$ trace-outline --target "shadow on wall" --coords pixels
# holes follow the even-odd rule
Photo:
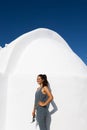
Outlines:
[[[51,104],[53,108],[49,113],[48,113],[46,122],[47,128],[47,130],[50,130],[51,119],[51,115],[55,113],[58,109],[58,108],[54,100],[53,101],[52,99]],[[49,83],[48,86],[50,90],[51,91],[52,91]],[[48,107],[49,107],[49,106],[48,105]]]

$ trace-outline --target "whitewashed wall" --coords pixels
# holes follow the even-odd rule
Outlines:
[[[0,122],[1,120],[0,126],[0,130],[37,130],[35,129],[40,130],[39,129],[38,125],[36,128],[36,122],[35,122],[31,124],[32,117],[32,113],[34,100],[34,96],[36,89],[38,85],[36,81],[36,79],[37,75],[41,73],[43,74],[47,74],[48,79],[54,98],[54,100],[50,103],[49,112],[50,110],[50,115],[48,115],[47,125],[49,130],[87,130],[87,122],[86,124],[87,118],[87,68],[85,64],[83,62],[72,50],[64,40],[64,39],[60,37],[57,33],[53,31],[48,29],[44,29],[40,28],[25,34],[20,37],[14,41],[4,48],[0,50],[0,73],[1,71],[0,78],[0,85],[1,83],[0,90]]]

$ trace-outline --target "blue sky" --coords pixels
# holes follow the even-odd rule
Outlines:
[[[48,28],[53,30],[60,34],[67,42],[74,52],[87,64],[87,1],[85,0],[72,0],[74,1],[66,0],[52,0],[54,1],[48,0],[43,0],[45,1],[37,0],[38,1],[32,0],[33,1],[27,0],[17,0],[13,1],[8,0],[8,1],[1,0],[0,3],[0,44],[3,48],[6,43],[9,43],[21,35],[34,29],[43,27],[44,28]]]

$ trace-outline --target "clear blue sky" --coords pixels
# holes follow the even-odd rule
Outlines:
[[[21,35],[34,29],[42,27],[48,28],[53,30],[60,34],[68,43],[69,45],[78,56],[80,56],[83,61],[87,64],[87,0],[72,0],[74,1],[66,0],[52,0],[54,1],[48,0],[42,0],[44,1],[38,0],[31,0],[33,1],[27,0],[21,0],[7,1],[1,0],[0,3],[0,44],[3,48],[5,44],[5,43],[9,43]]]

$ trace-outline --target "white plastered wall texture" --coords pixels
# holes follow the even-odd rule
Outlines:
[[[45,28],[40,28],[35,30],[34,30],[21,36],[3,48],[0,49],[0,105],[0,130],[39,130],[39,129],[38,125],[36,128],[36,122],[32,123],[33,124],[30,123],[32,119],[32,113],[34,101],[34,96],[36,89],[38,85],[36,81],[36,79],[37,75],[41,73],[47,75],[51,90],[53,94],[54,98],[54,99],[50,104],[49,108],[50,114],[47,121],[48,130],[87,130],[87,74],[87,66],[83,62],[72,50],[66,42],[60,35],[53,31],[49,29]]]

